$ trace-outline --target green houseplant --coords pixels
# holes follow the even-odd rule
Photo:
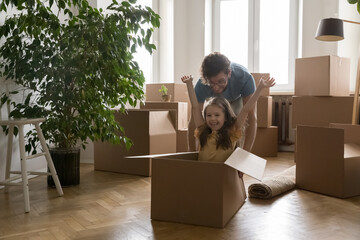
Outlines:
[[[116,122],[112,108],[116,107],[124,114],[126,104],[134,106],[143,99],[144,76],[133,56],[138,46],[144,46],[151,54],[155,47],[151,42],[151,37],[155,28],[160,26],[160,17],[150,8],[137,5],[135,0],[118,2],[113,0],[107,9],[107,15],[100,9],[92,8],[86,0],[5,0],[0,3],[0,13],[6,21],[0,27],[0,37],[6,40],[0,48],[0,64],[1,76],[6,79],[10,79],[18,86],[17,90],[1,96],[1,105],[6,103],[11,105],[10,117],[18,118],[25,117],[45,117],[46,121],[41,126],[48,143],[56,149],[67,152],[71,152],[80,144],[84,149],[88,140],[97,141],[108,141],[115,144],[122,144],[128,148],[132,145],[131,140],[125,136],[125,132],[120,123]],[[36,152],[38,139],[34,131],[30,130],[27,134],[26,152]],[[7,15],[11,8],[17,10],[15,14]],[[23,97],[24,101],[15,100],[20,93]]]
[[[171,100],[171,95],[168,94],[168,89],[165,85],[161,85],[160,89],[159,90],[160,94],[161,92],[161,97],[163,101],[168,102]]]

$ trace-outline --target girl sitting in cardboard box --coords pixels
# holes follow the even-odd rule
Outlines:
[[[239,114],[236,116],[229,103],[224,97],[212,97],[205,102],[203,110],[203,115],[196,97],[192,82],[193,78],[190,74],[190,76],[183,76],[181,79],[183,83],[186,83],[192,108],[192,112],[196,128],[195,135],[199,145],[199,161],[224,162],[231,154],[235,148],[237,142],[241,136],[241,130],[248,114],[254,107],[263,89],[271,87],[275,85],[275,79],[273,78],[261,79],[255,92],[241,110]]]

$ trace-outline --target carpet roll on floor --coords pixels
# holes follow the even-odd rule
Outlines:
[[[286,192],[295,188],[295,166],[292,166],[279,174],[272,177],[265,178],[262,182],[258,183],[252,184],[248,187],[248,191],[249,197],[255,198],[268,199],[269,199],[278,195],[282,193]]]

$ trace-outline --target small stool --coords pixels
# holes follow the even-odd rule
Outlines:
[[[28,183],[28,175],[51,175],[55,183],[59,196],[63,195],[62,187],[61,186],[52,160],[41,129],[39,124],[46,120],[43,118],[34,118],[32,119],[5,119],[7,120],[0,119],[0,126],[5,125],[9,126],[8,139],[7,154],[6,165],[5,180],[0,182],[0,185],[8,186],[11,185],[23,185],[23,190],[25,205],[25,212],[29,212],[30,210],[29,190]],[[37,154],[26,156],[25,152],[24,131],[24,124],[34,124],[42,147],[43,152]],[[21,171],[11,171],[12,149],[14,126],[18,126],[19,138],[19,143],[21,166]],[[40,156],[45,156],[50,172],[39,172],[27,171],[27,167],[26,160],[38,157]],[[22,179],[23,182],[17,183],[12,182],[19,179]],[[10,174],[17,174],[13,177],[10,177]]]

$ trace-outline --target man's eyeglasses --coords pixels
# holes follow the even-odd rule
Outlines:
[[[218,86],[225,86],[227,84],[227,80],[220,80],[222,81],[214,82],[209,81],[209,86],[213,87],[217,85]]]

